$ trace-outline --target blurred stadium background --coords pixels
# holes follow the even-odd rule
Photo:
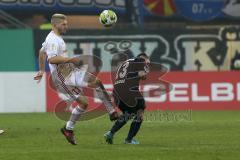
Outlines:
[[[67,146],[63,151],[60,147],[65,145],[64,140],[57,131],[62,123],[55,119],[52,113],[59,100],[56,93],[50,87],[48,73],[39,85],[32,79],[38,70],[38,52],[44,39],[51,28],[50,17],[54,12],[68,14],[69,30],[64,36],[70,56],[85,55],[96,55],[102,59],[103,65],[100,76],[107,88],[111,90],[110,72],[112,55],[121,51],[132,57],[141,52],[146,52],[150,57],[152,61],[160,63],[170,70],[163,78],[173,84],[174,88],[169,94],[159,97],[149,92],[146,100],[149,111],[169,111],[173,113],[184,112],[187,116],[187,122],[182,122],[168,123],[168,119],[160,118],[161,124],[146,123],[140,137],[144,144],[142,148],[129,147],[132,149],[146,154],[139,159],[164,159],[189,159],[200,157],[199,159],[238,159],[239,155],[233,151],[239,149],[239,126],[240,117],[238,111],[240,107],[240,78],[239,73],[233,64],[236,60],[240,59],[240,0],[234,0],[104,0],[0,0],[0,121],[0,128],[6,129],[7,133],[0,136],[0,159],[13,159],[20,155],[22,159],[27,159],[28,155],[36,158],[61,159],[67,158],[67,152],[74,153],[78,151]],[[124,154],[116,150],[120,149],[124,152],[129,151],[119,146],[111,148],[98,141],[104,132],[100,126],[106,129],[111,125],[103,118],[103,122],[94,119],[89,125],[84,122],[78,129],[84,128],[83,136],[89,144],[94,142],[94,146],[82,144],[86,149],[80,153],[85,155],[85,159],[98,159],[100,155],[106,159],[123,159],[127,158],[138,159],[132,154]],[[111,28],[105,28],[99,23],[98,16],[103,9],[113,9],[118,16],[117,25]],[[91,100],[90,106],[100,105],[98,101]],[[29,152],[20,150],[23,144]],[[39,133],[45,131],[44,127],[51,135]],[[123,48],[129,45],[130,40],[132,44],[129,49]],[[152,150],[152,154],[143,151],[147,149]],[[142,86],[147,92],[151,87]],[[98,153],[98,145],[104,145]],[[93,140],[85,135],[96,136]],[[101,153],[111,151],[110,155]],[[96,151],[91,154],[91,148]],[[184,145],[191,145],[192,149]],[[49,71],[48,64],[45,69]],[[99,128],[96,132],[93,128]],[[202,134],[196,134],[202,130]],[[51,149],[45,147],[51,145]],[[72,159],[78,159],[71,155]],[[58,148],[54,149],[56,143]],[[51,152],[58,156],[51,155]],[[194,137],[199,137],[197,141]],[[34,143],[30,143],[28,139]]]

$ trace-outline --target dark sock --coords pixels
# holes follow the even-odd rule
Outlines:
[[[142,119],[140,117],[139,119],[137,115],[133,120],[133,122],[131,124],[127,139],[125,140],[131,141],[134,136],[136,136],[136,135],[138,132],[140,128],[142,123]]]
[[[129,118],[128,114],[124,113],[126,114],[121,115],[112,127],[111,130],[110,130],[112,134],[114,134],[126,124],[129,119]]]

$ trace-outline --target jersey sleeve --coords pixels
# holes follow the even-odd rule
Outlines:
[[[131,79],[139,77],[138,76],[138,72],[139,71],[135,70],[135,65],[137,65],[133,62],[131,62],[130,66],[127,73],[127,79]]]
[[[131,62],[130,66],[128,71],[127,78],[128,79],[138,78],[139,77],[138,74],[139,71],[143,70],[143,62],[142,62],[137,59],[135,59],[135,60]]]
[[[128,72],[127,76],[127,80],[128,79],[138,78],[138,72]]]
[[[146,71],[144,72],[149,73],[149,67],[146,65],[144,60],[140,58],[136,58],[134,61],[134,62],[131,63],[131,68],[127,75],[128,80],[129,79],[133,78],[137,78],[139,77],[138,75],[139,71]]]
[[[41,52],[45,52],[46,54],[46,42],[44,42],[43,41],[42,46],[40,50]]]
[[[58,49],[59,47],[57,42],[52,40],[51,40],[47,42],[45,49],[46,53],[48,57],[48,59],[58,55]]]

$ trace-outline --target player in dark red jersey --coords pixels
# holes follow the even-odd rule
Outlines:
[[[125,140],[125,144],[139,144],[139,142],[134,139],[139,130],[143,120],[143,115],[145,107],[145,101],[142,95],[139,90],[139,86],[140,80],[145,80],[147,75],[149,72],[149,66],[150,62],[149,57],[144,53],[140,53],[137,57],[133,59],[129,59],[123,62],[118,69],[116,73],[116,78],[115,78],[113,94],[114,100],[116,104],[123,113],[108,132],[104,134],[105,139],[107,143],[112,144],[113,142],[113,137],[116,132],[127,123],[128,120],[133,119],[130,128],[128,135]]]

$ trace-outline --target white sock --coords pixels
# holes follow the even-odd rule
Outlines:
[[[66,129],[69,130],[73,130],[74,128],[75,123],[78,121],[82,114],[83,115],[85,111],[85,110],[78,106],[74,108],[68,122],[66,124]]]
[[[105,94],[104,91],[99,87],[97,88],[96,89],[97,94],[99,98],[100,99],[101,99],[104,104],[105,107],[108,113],[111,114],[114,112],[115,112],[115,110],[112,103],[110,99],[110,97],[105,97],[108,95],[104,95],[108,93],[106,92]]]
[[[66,129],[69,130],[73,130],[74,128],[75,123],[71,121],[68,121],[66,124]]]

